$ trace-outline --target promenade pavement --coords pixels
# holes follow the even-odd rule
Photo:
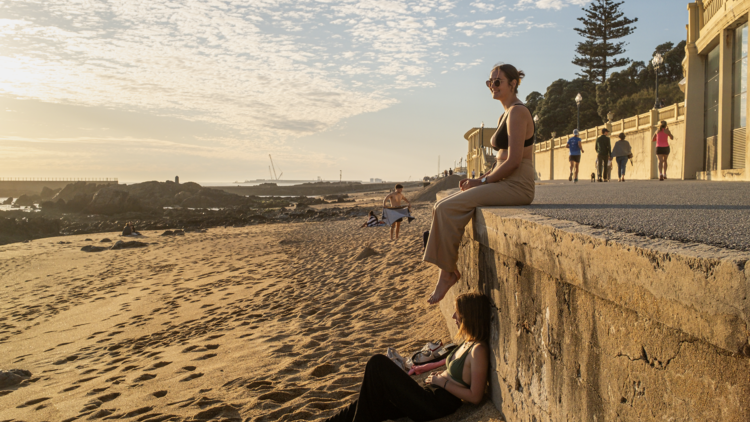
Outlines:
[[[750,182],[717,182],[670,180],[660,180],[592,183],[587,179],[574,184],[567,181],[542,181],[537,183],[535,200],[528,208],[534,213],[558,219],[569,220],[599,228],[607,228],[654,238],[662,238],[686,242],[693,242],[746,251],[750,249]]]

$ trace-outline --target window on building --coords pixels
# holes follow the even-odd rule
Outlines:
[[[733,77],[733,115],[732,124],[733,129],[746,127],[747,107],[748,44],[748,24],[746,23],[735,30],[734,56]]]
[[[711,50],[708,54],[706,62],[706,76],[705,99],[704,103],[705,111],[705,134],[706,138],[718,135],[718,117],[719,83],[720,45]]]

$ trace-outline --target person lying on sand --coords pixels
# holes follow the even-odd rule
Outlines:
[[[381,226],[385,225],[385,222],[380,221],[375,214],[374,211],[370,211],[368,220],[364,223],[363,224],[360,228],[369,227],[374,227]]]
[[[402,194],[403,188],[402,184],[397,184],[394,191],[384,198],[383,204],[383,208],[387,208],[386,202],[390,201],[390,208],[397,208],[402,206],[402,201],[408,202],[408,208],[410,211],[410,201]],[[391,240],[397,240],[399,235],[400,227],[402,219],[398,219],[391,227],[390,232]],[[395,232],[395,238],[394,235],[394,230]]]
[[[358,399],[327,420],[327,422],[373,422],[398,419],[406,416],[415,421],[427,421],[441,418],[453,413],[461,406],[463,401],[478,404],[483,398],[488,377],[489,362],[490,310],[490,302],[488,297],[479,293],[465,293],[456,298],[453,318],[459,328],[458,335],[465,341],[446,358],[447,370],[440,372],[433,372],[425,380],[425,387],[420,385],[386,356],[379,354],[372,356],[367,363]]]

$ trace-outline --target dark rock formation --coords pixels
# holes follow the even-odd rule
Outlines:
[[[100,247],[91,245],[87,245],[83,247],[82,246],[81,251],[88,252],[98,252],[103,251],[109,249],[105,247]]]
[[[66,186],[51,199],[56,202],[60,200],[70,201],[79,195],[83,195],[90,198],[100,189],[106,187],[106,185],[98,185],[92,184],[82,181],[66,185]]]
[[[13,369],[9,370],[0,370],[0,388],[5,388],[12,387],[21,383],[22,381],[27,380],[32,376],[31,372],[27,370],[17,369]]]
[[[42,201],[48,201],[54,198],[54,196],[62,190],[62,188],[52,189],[48,188],[47,186],[43,187],[41,192],[40,197]]]
[[[10,197],[8,198],[0,204],[1,205],[12,205],[13,203],[14,198],[12,197]]]
[[[116,250],[130,248],[136,248],[148,246],[148,244],[143,242],[135,241],[123,241],[119,240],[109,249]]]
[[[21,195],[21,196],[17,198],[14,204],[16,206],[34,206],[35,203],[39,202],[39,196],[35,195]]]
[[[111,185],[99,190],[93,197],[91,201],[82,212],[89,214],[99,214],[110,215],[128,212],[139,212],[144,210],[144,208],[139,200],[130,196],[128,192],[123,190],[117,185]]]
[[[99,242],[102,243],[111,243],[112,241],[112,240],[108,238],[104,238]]]

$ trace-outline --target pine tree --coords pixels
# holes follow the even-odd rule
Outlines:
[[[604,82],[610,69],[626,66],[630,63],[630,59],[613,57],[624,53],[626,42],[612,42],[633,33],[636,28],[631,25],[639,20],[624,17],[624,13],[620,11],[619,7],[623,2],[615,2],[611,0],[595,0],[587,8],[583,8],[585,16],[577,19],[583,23],[584,28],[573,28],[587,40],[579,43],[576,50],[577,54],[572,63],[584,68],[579,76],[595,82]]]

